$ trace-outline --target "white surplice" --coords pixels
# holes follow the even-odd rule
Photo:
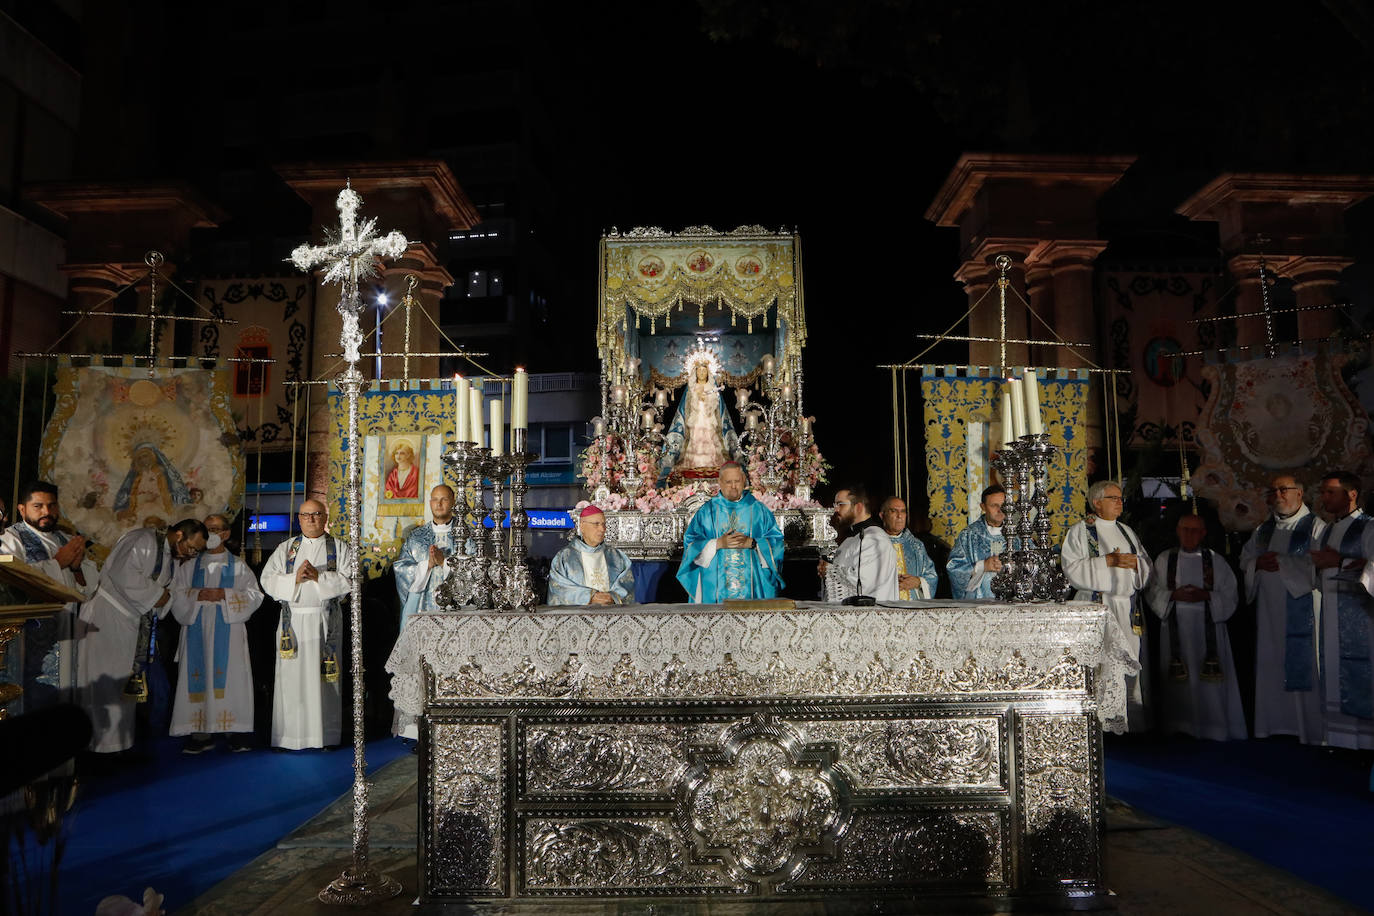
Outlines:
[[[132,673],[141,617],[152,610],[171,581],[175,565],[174,550],[155,529],[143,528],[128,532],[119,539],[106,560],[96,594],[81,606],[80,619],[85,625],[78,634],[78,668],[83,706],[91,717],[94,732],[91,750],[103,753],[120,751],[133,747],[136,701],[123,696],[123,690]]]
[[[220,553],[205,553],[199,558],[204,574],[203,588],[218,589],[230,562],[234,564],[233,587],[227,588],[222,602],[198,600],[199,588],[193,586],[196,560],[187,561],[177,569],[172,586],[171,614],[183,625],[178,651],[179,673],[169,734],[175,736],[210,733],[249,732],[253,731],[254,697],[245,623],[258,608],[264,597],[250,566],[227,551]],[[215,677],[213,647],[220,616],[216,609],[221,606],[224,623],[229,629],[227,663],[222,693],[214,687]],[[191,651],[201,653],[205,660],[205,682],[197,700],[188,688],[188,655]],[[201,620],[199,645],[187,645],[196,619]]]
[[[1362,569],[1343,571],[1346,559],[1339,566],[1322,570],[1318,579],[1322,598],[1320,626],[1321,640],[1321,665],[1324,700],[1325,744],[1337,747],[1365,749],[1374,749],[1374,719],[1361,718],[1342,712],[1340,692],[1340,651],[1337,576],[1342,575],[1358,581],[1355,586],[1374,595],[1374,520],[1364,527],[1360,550],[1364,561]],[[1320,536],[1314,537],[1314,545],[1319,545],[1324,536],[1327,547],[1339,550],[1346,532],[1357,515],[1363,515],[1358,512],[1332,523]],[[1363,624],[1368,630],[1367,638],[1374,644],[1374,618],[1369,615],[1367,602]]]
[[[1091,557],[1086,522],[1080,521],[1070,528],[1063,543],[1061,557],[1064,572],[1075,589],[1075,600],[1093,600],[1094,592],[1100,593],[1099,600],[1111,609],[1116,638],[1141,668],[1137,675],[1127,677],[1128,731],[1145,731],[1149,724],[1144,699],[1149,678],[1145,639],[1133,633],[1131,626],[1131,610],[1149,579],[1151,565],[1137,534],[1122,523],[1098,519],[1095,525],[1099,546],[1099,556]],[[1114,551],[1136,554],[1138,564],[1134,570],[1107,566],[1106,556]]]
[[[286,556],[294,537],[280,544],[269,559],[260,578],[263,591],[274,599],[291,602],[293,628],[299,645],[295,657],[286,660],[277,651],[271,745],[291,749],[338,745],[341,733],[341,681],[327,682],[320,676],[325,627],[324,604],[330,598],[347,594],[350,590],[349,574],[354,558],[347,542],[336,539],[336,571],[328,573],[325,536],[314,538],[303,538],[292,573],[286,573]],[[318,581],[296,582],[294,577],[306,560],[319,571]],[[341,673],[347,652],[342,633],[335,636]],[[279,623],[276,644],[280,643],[281,628]]]
[[[1321,597],[1317,589],[1317,574],[1310,555],[1291,556],[1289,549],[1293,528],[1310,513],[1305,505],[1287,519],[1274,516],[1275,526],[1267,548],[1277,554],[1279,570],[1275,571],[1260,570],[1255,563],[1262,551],[1256,531],[1247,542],[1240,557],[1240,567],[1245,581],[1247,602],[1255,601],[1257,635],[1255,681],[1254,736],[1260,738],[1275,735],[1295,735],[1304,743],[1319,744],[1325,740],[1324,699],[1316,678],[1321,628]],[[1298,596],[1309,595],[1314,609],[1313,665],[1314,687],[1306,691],[1285,690],[1285,669],[1288,596]],[[1325,522],[1314,518],[1309,551],[1317,546]]]
[[[896,601],[898,597],[896,556],[890,538],[880,525],[872,524],[854,530],[840,546],[827,571],[824,593],[827,601],[840,601],[853,595],[864,594],[880,601]]]
[[[78,583],[74,571],[61,566],[54,558],[65,542],[67,536],[54,532],[43,532],[21,520],[10,527],[0,536],[0,554],[10,554],[24,560],[54,580],[81,593],[88,599],[95,594],[99,583],[99,570],[88,555],[80,566],[85,585]],[[56,685],[62,702],[79,702],[75,636],[80,603],[70,603],[53,618],[56,624]],[[30,559],[27,549],[18,531],[21,527],[40,542],[46,553],[46,559],[35,562]]]
[[[1238,604],[1237,581],[1225,558],[1211,550],[1213,585],[1210,595],[1210,606],[1215,634],[1216,653],[1224,678],[1220,681],[1201,680],[1202,666],[1206,656],[1205,611],[1202,602],[1173,602],[1171,607],[1167,565],[1169,550],[1157,556],[1147,593],[1150,605],[1162,621],[1158,672],[1165,702],[1159,724],[1166,734],[1178,732],[1210,740],[1245,739],[1247,734],[1236,673],[1225,622],[1232,616]],[[1179,549],[1175,585],[1205,587],[1202,551],[1188,553]],[[1174,680],[1169,673],[1171,660],[1170,635],[1173,627],[1178,626],[1179,649],[1187,669],[1187,681]]]

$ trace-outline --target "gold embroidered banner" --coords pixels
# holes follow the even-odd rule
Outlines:
[[[156,368],[151,377],[146,367],[63,367],[57,372],[55,408],[45,430],[39,464],[40,475],[59,488],[63,514],[77,529],[109,550],[122,534],[136,527],[165,525],[189,517],[201,518],[215,511],[236,515],[244,502],[244,454],[229,402],[231,369]]]
[[[438,387],[448,381],[441,380],[428,390],[369,391],[359,397],[359,437],[362,448],[362,539],[358,554],[369,577],[381,575],[398,554],[409,529],[427,520],[429,490],[446,481],[441,456],[444,440],[454,437],[455,411],[452,391]],[[344,492],[347,474],[347,398],[333,387],[329,393],[333,429],[330,459],[330,528],[338,536],[347,537],[347,509]]]
[[[1204,459],[1191,477],[1198,495],[1215,501],[1223,524],[1233,531],[1250,531],[1268,515],[1264,491],[1278,473],[1293,473],[1314,496],[1318,482],[1314,475],[1337,469],[1352,471],[1368,483],[1374,474],[1368,435],[1368,416],[1340,376],[1344,357],[1323,351],[1316,355],[1291,356],[1205,366],[1201,373],[1213,386],[1200,420],[1197,437]]]
[[[635,229],[622,236],[614,231],[602,237],[598,345],[603,358],[621,360],[627,323],[648,323],[651,334],[661,327],[704,325],[704,306],[711,304],[730,311],[732,321],[767,322],[769,310],[776,306],[775,319],[786,332],[785,355],[798,355],[806,339],[799,241],[794,233],[770,231],[758,226],[748,226],[722,233],[706,227],[691,227],[675,234],[657,228]]]
[[[978,514],[978,500],[981,490],[997,480],[988,459],[1004,439],[997,414],[1005,382],[1002,378],[963,374],[963,367],[930,368],[922,373],[921,385],[924,402],[926,461],[932,530],[936,536],[951,542]],[[1047,377],[1042,369],[1039,376],[1042,415],[1045,431],[1058,449],[1049,467],[1051,538],[1058,543],[1068,527],[1083,517],[1086,483],[1085,407],[1089,381],[1073,372],[1071,377]]]

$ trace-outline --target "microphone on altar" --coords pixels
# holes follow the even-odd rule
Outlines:
[[[863,594],[862,575],[862,554],[865,529],[860,527],[856,533],[859,540],[856,577],[857,577],[856,588],[857,594],[846,597],[841,601],[841,605],[850,606],[870,607],[875,605],[876,601],[874,597]]]

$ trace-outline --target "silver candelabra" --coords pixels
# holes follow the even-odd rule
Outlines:
[[[1001,568],[993,577],[992,590],[999,599],[1012,603],[1061,600],[1068,591],[1068,583],[1050,540],[1050,522],[1048,512],[1048,462],[1056,450],[1046,434],[1032,434],[1006,444],[993,461],[1006,490],[1004,527],[1008,550],[1001,555]]]
[[[622,374],[617,372],[618,380],[609,386],[609,396],[604,406],[604,420],[595,423],[597,439],[601,447],[603,484],[607,494],[597,493],[598,498],[609,494],[609,452],[612,441],[617,441],[624,447],[619,469],[621,490],[630,500],[638,496],[647,479],[640,473],[637,459],[642,448],[648,454],[651,471],[646,482],[654,482],[663,446],[663,412],[667,404],[666,392],[651,388],[640,376],[638,358],[628,357]]]
[[[462,441],[451,443],[440,458],[450,467],[455,492],[454,551],[446,562],[448,574],[436,591],[436,601],[443,611],[454,611],[467,608],[533,611],[537,600],[529,568],[525,538],[529,520],[523,503],[527,492],[526,469],[538,456],[528,450],[528,430],[516,428],[512,436],[512,452],[508,455],[492,455],[489,448]],[[503,494],[508,489],[511,495],[510,538],[509,546],[501,531],[505,514]],[[491,500],[488,506],[486,491],[491,490]]]
[[[745,427],[740,443],[745,447],[762,444],[764,471],[757,482],[765,492],[776,492],[784,481],[782,456],[783,438],[789,434],[797,447],[799,459],[805,454],[810,444],[809,424],[802,415],[800,360],[795,357],[790,375],[796,384],[782,382],[776,377],[774,360],[769,356],[763,360],[764,377],[762,388],[768,403],[752,401],[748,389],[739,394],[738,408]],[[809,488],[803,483],[797,488],[802,498],[809,498]]]

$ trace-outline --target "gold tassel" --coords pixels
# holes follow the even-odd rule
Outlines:
[[[322,659],[321,666],[322,676],[323,680],[329,683],[333,683],[339,681],[339,674],[336,656],[331,652]]]
[[[747,319],[747,333],[752,334],[752,317]]]
[[[290,631],[282,632],[279,644],[279,653],[281,658],[288,659],[296,658],[298,648],[294,632]]]
[[[1224,680],[1223,672],[1218,658],[1214,657],[1209,657],[1204,659],[1200,676],[1203,681],[1214,682],[1220,682]]]
[[[704,327],[704,303],[699,303],[699,327]]]
[[[1186,664],[1182,658],[1177,657],[1173,657],[1170,661],[1168,670],[1170,678],[1174,680],[1183,681],[1188,680],[1188,672]]]
[[[131,675],[123,688],[123,697],[134,699],[138,703],[145,703],[148,699],[148,687],[146,674],[141,671]]]

